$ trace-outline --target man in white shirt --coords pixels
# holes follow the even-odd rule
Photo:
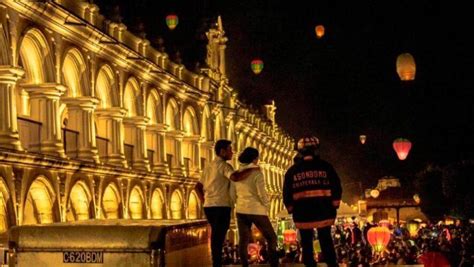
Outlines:
[[[253,169],[251,168],[241,172],[235,172],[233,167],[227,161],[232,159],[233,153],[230,140],[218,140],[215,145],[216,158],[204,169],[203,174],[196,188],[200,196],[204,195],[204,212],[211,227],[211,247],[213,266],[217,267],[222,265],[222,248],[226,234],[229,228],[231,215],[231,210],[234,200],[231,194],[231,180],[236,181],[246,179]]]

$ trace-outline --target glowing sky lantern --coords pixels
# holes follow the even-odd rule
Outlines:
[[[412,146],[412,144],[408,139],[402,138],[397,138],[393,143],[393,147],[397,155],[400,160],[405,160],[407,157],[409,153]]]
[[[402,81],[411,81],[415,79],[416,70],[416,66],[415,61],[412,55],[408,53],[403,53],[398,56],[396,62],[397,73]]]
[[[325,29],[323,25],[317,25],[315,28],[315,32],[318,39],[322,38],[323,37],[325,33]]]
[[[261,73],[262,69],[263,71],[264,64],[262,60],[260,59],[255,59],[251,61],[251,68],[254,73],[257,74]]]
[[[168,27],[170,30],[174,30],[177,26],[179,22],[178,16],[175,14],[169,14],[166,18],[166,23]]]
[[[367,137],[366,135],[360,135],[359,139],[361,143],[361,144],[365,144]]]
[[[388,243],[389,243],[391,236],[390,230],[386,227],[382,227],[378,226],[380,227],[374,227],[370,228],[367,234],[369,243],[373,248],[375,252],[383,252]]]

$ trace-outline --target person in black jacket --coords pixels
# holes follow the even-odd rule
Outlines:
[[[315,137],[306,137],[299,140],[297,145],[298,153],[301,155],[302,159],[295,161],[294,165],[289,168],[285,175],[283,190],[283,200],[288,212],[292,214],[296,227],[300,230],[301,243],[303,250],[303,261],[306,266],[316,266],[313,254],[313,247],[314,227],[318,232],[318,237],[323,255],[323,257],[329,267],[338,266],[334,247],[331,235],[331,226],[334,224],[337,210],[339,207],[342,191],[339,177],[331,164],[319,158],[319,139]]]

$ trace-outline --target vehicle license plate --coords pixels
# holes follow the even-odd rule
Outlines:
[[[63,263],[92,263],[90,264],[97,263],[103,263],[104,261],[103,252],[101,251],[64,251],[63,254]]]

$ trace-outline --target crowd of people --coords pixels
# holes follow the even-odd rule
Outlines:
[[[420,228],[415,236],[412,236],[406,228],[393,228],[391,238],[383,253],[375,253],[367,240],[367,231],[374,225],[368,224],[361,229],[353,223],[352,226],[342,225],[333,226],[332,233],[339,266],[356,266],[425,264],[426,267],[433,261],[437,261],[438,266],[446,266],[461,267],[474,266],[474,225],[470,224],[462,225],[434,225]],[[280,263],[302,263],[302,250],[298,241],[290,245],[283,245],[279,247],[278,255]],[[223,265],[241,264],[238,246],[226,241],[223,250]],[[252,255],[248,256],[250,262],[254,264],[268,262],[268,255],[264,241],[256,241],[260,248],[258,256]],[[315,259],[319,262],[324,260],[320,251],[316,250]]]
[[[422,227],[417,233],[409,232],[405,227],[392,227],[389,244],[378,245],[379,251],[375,252],[368,240],[369,229],[376,225],[366,224],[361,230],[356,222],[349,225],[343,224],[334,224],[341,199],[342,190],[339,178],[332,165],[319,157],[319,139],[313,136],[308,136],[300,139],[297,144],[297,155],[292,166],[286,172],[283,185],[283,201],[298,231],[299,240],[291,244],[277,246],[277,237],[268,216],[269,198],[265,188],[265,177],[259,166],[259,151],[251,147],[245,148],[238,158],[240,164],[237,171],[227,162],[233,158],[232,142],[228,140],[218,140],[215,145],[216,158],[204,170],[196,189],[204,203],[204,211],[211,228],[211,250],[213,267],[219,267],[223,264],[240,264],[245,267],[252,263],[270,263],[270,267],[276,267],[281,263],[303,262],[306,267],[316,267],[318,262],[325,262],[328,267],[355,266],[422,264],[426,266],[474,266],[474,228],[472,224],[457,224],[448,226],[441,224]],[[239,244],[232,244],[224,239],[229,228],[232,208],[235,208],[239,237]],[[264,239],[252,241],[252,224],[258,229]],[[430,265],[434,261],[438,265]]]

